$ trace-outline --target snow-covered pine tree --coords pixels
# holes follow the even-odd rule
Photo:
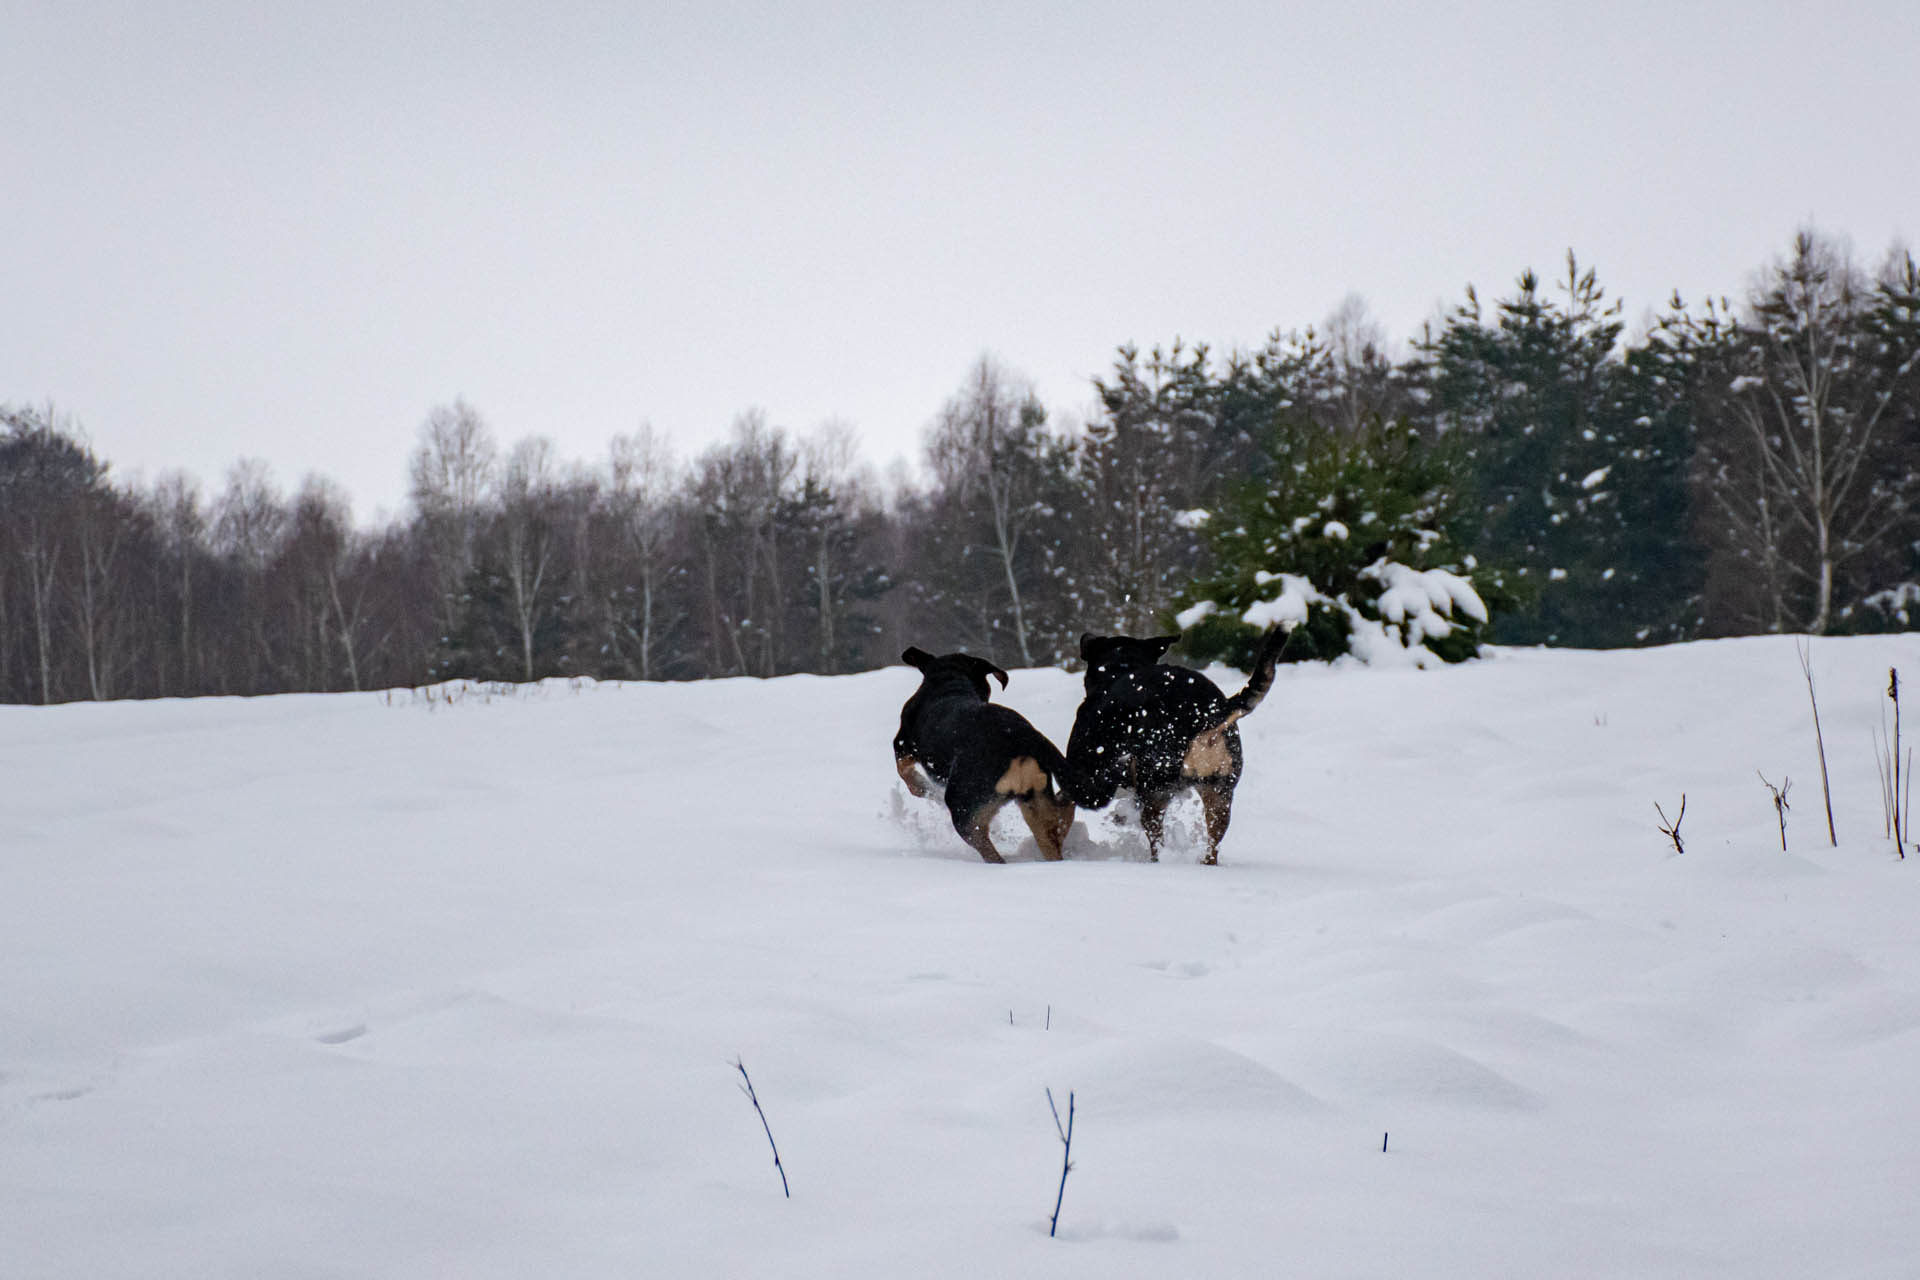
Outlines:
[[[1445,534],[1463,499],[1460,465],[1449,448],[1428,443],[1416,429],[1402,422],[1375,419],[1352,431],[1337,431],[1300,414],[1287,414],[1267,437],[1268,479],[1247,484],[1215,515],[1209,526],[1215,570],[1190,588],[1177,621],[1187,632],[1181,648],[1191,656],[1247,667],[1266,627],[1276,622],[1293,627],[1285,660],[1329,659],[1358,651],[1366,658],[1419,650],[1450,662],[1474,655],[1489,617],[1468,577],[1476,566]]]
[[[1074,584],[1089,628],[1126,634],[1146,635],[1192,576],[1202,550],[1202,540],[1188,512],[1207,501],[1220,484],[1215,436],[1218,394],[1204,345],[1188,349],[1178,342],[1142,356],[1134,346],[1120,347],[1109,376],[1094,382],[1102,407],[1079,441],[1075,461],[1078,496],[1073,517]]]
[[[1619,356],[1620,304],[1608,301],[1594,274],[1570,254],[1555,297],[1531,270],[1520,276],[1516,295],[1498,302],[1490,319],[1473,293],[1421,347],[1427,406],[1435,430],[1458,443],[1468,467],[1473,492],[1469,512],[1451,532],[1508,578],[1492,584],[1529,606],[1502,616],[1495,638],[1508,642],[1616,646],[1673,638],[1689,614],[1696,572],[1687,558],[1686,423],[1676,403],[1661,396],[1658,369]]]

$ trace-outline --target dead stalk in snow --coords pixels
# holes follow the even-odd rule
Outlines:
[[[1782,786],[1776,787],[1761,773],[1759,778],[1771,794],[1779,824],[1782,852],[1788,852],[1786,824],[1786,815],[1790,808],[1787,796],[1791,786],[1791,777],[1784,778]]]
[[[1662,821],[1659,829],[1671,839],[1677,854],[1684,854],[1684,847],[1679,828],[1684,816],[1686,797],[1683,792],[1678,813],[1673,819],[1668,820],[1661,806],[1655,801],[1655,808]]]
[[[1837,847],[1837,837],[1834,820],[1829,775],[1810,659],[1810,640],[1798,640],[1796,647],[1807,686],[1812,710],[1822,778],[1823,795],[1831,846]]]
[[[1056,1236],[1066,1178],[1073,1167],[1071,1161],[1071,1143],[1074,1115],[1074,1095],[1070,1090],[1068,1115],[1063,1127],[1050,1088],[1046,1092],[1058,1135],[1063,1145],[1063,1163],[1056,1203],[1050,1225],[1049,1238]]]
[[[1904,860],[1908,843],[1911,839],[1910,810],[1912,783],[1912,749],[1908,747],[1903,760],[1898,671],[1890,668],[1887,695],[1891,704],[1891,726],[1887,725],[1887,708],[1882,708],[1882,724],[1875,736],[1876,760],[1880,783],[1886,834],[1892,839],[1897,853]]]
[[[791,1195],[786,1174],[768,1122],[742,1061],[736,1058],[732,1064],[739,1072],[743,1078],[742,1092],[749,1098],[761,1120],[773,1152],[773,1161],[782,1183],[783,1193],[788,1199]]]

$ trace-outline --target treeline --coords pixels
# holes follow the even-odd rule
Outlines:
[[[1904,629],[1920,608],[1920,272],[1905,252],[1866,272],[1832,241],[1804,232],[1738,304],[1672,301],[1643,335],[1625,338],[1619,307],[1572,257],[1551,285],[1527,272],[1508,296],[1484,305],[1473,293],[1396,358],[1357,304],[1317,328],[1275,334],[1261,348],[1218,355],[1203,346],[1121,347],[1086,423],[1061,422],[1015,373],[983,357],[928,427],[920,476],[878,480],[840,427],[798,437],[749,412],[724,442],[684,461],[647,430],[615,439],[597,462],[565,461],[540,437],[503,447],[478,410],[459,400],[429,412],[411,458],[411,510],[386,528],[355,529],[345,493],[318,477],[286,495],[258,462],[241,461],[212,496],[180,472],[125,486],[53,406],[0,409],[0,700],[15,702],[380,688],[458,677],[515,680],[571,674],[644,680],[846,672],[888,664],[906,644],[970,650],[1011,666],[1068,660],[1083,629],[1147,632],[1193,599],[1246,600],[1281,572],[1341,583],[1380,557],[1458,568],[1495,607],[1492,640],[1607,647],[1766,631]]]

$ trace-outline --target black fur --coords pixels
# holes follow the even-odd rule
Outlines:
[[[1059,860],[1073,813],[1072,800],[1055,792],[1056,779],[1064,786],[1065,761],[1056,747],[1017,712],[990,702],[990,675],[1006,687],[1007,673],[983,659],[960,653],[935,656],[915,647],[904,651],[902,660],[922,673],[922,685],[904,705],[894,745],[898,773],[915,796],[929,793],[918,773],[939,784],[956,831],[989,862],[1003,861],[987,833],[992,815],[1009,800],[1018,804],[1045,859]]]
[[[1230,699],[1200,672],[1159,662],[1179,636],[1146,638],[1082,636],[1081,655],[1087,663],[1084,700],[1077,713],[1067,752],[1075,801],[1091,809],[1106,806],[1123,787],[1137,796],[1151,856],[1157,860],[1167,807],[1174,795],[1189,786],[1199,792],[1205,809],[1208,847],[1204,862],[1214,863],[1231,817],[1232,796],[1245,763],[1236,721],[1256,708],[1270,687],[1285,638],[1277,628],[1267,635],[1247,685]]]

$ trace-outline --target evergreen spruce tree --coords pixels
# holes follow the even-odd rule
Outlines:
[[[454,600],[454,626],[442,641],[432,663],[430,679],[520,682],[528,679],[521,627],[509,578],[484,560],[471,569]],[[574,674],[566,652],[573,633],[566,613],[556,608],[541,609],[532,626],[533,678]]]
[[[1607,454],[1615,459],[1600,478],[1591,512],[1604,535],[1611,562],[1602,566],[1586,561],[1593,568],[1563,609],[1576,642],[1598,647],[1675,643],[1699,636],[1706,554],[1699,540],[1689,478],[1695,448],[1693,415],[1684,380],[1669,364],[1666,350],[1650,340],[1627,350],[1621,367],[1609,378],[1594,428]]]
[[[1206,347],[1186,348],[1177,341],[1169,348],[1155,348],[1143,359],[1133,346],[1120,348],[1109,377],[1095,381],[1103,412],[1088,425],[1074,459],[1079,501],[1074,517],[1074,584],[1089,627],[1101,631],[1145,635],[1198,568],[1203,542],[1187,512],[1208,502],[1219,489],[1216,428],[1217,387],[1209,371]]]
[[[1489,321],[1474,293],[1423,346],[1425,382],[1435,429],[1457,440],[1471,472],[1473,501],[1454,534],[1477,554],[1513,576],[1494,587],[1533,604],[1502,619],[1495,637],[1503,642],[1615,646],[1677,638],[1686,631],[1697,589],[1698,557],[1687,553],[1690,518],[1684,472],[1691,439],[1683,401],[1663,394],[1657,362],[1618,357],[1620,305],[1607,300],[1594,275],[1569,254],[1558,300],[1547,294],[1531,270],[1520,277],[1516,296],[1498,302]]]
[[[1244,620],[1247,610],[1295,586],[1304,592],[1305,618],[1288,639],[1284,660],[1330,659],[1349,652],[1356,622],[1382,623],[1381,601],[1396,577],[1385,566],[1466,576],[1477,566],[1445,532],[1458,519],[1464,495],[1462,466],[1450,447],[1432,445],[1406,423],[1375,418],[1350,434],[1333,431],[1301,415],[1288,415],[1272,430],[1265,444],[1268,478],[1244,485],[1210,522],[1213,572],[1190,587],[1180,619],[1189,624],[1181,649],[1195,658],[1220,660],[1244,667],[1253,660],[1264,626]],[[1448,606],[1454,616],[1445,636],[1426,636],[1426,648],[1449,662],[1474,655],[1483,629],[1471,616]]]
[[[1909,630],[1920,626],[1920,376],[1914,376],[1920,368],[1920,266],[1909,252],[1895,250],[1882,268],[1866,321],[1870,356],[1889,395],[1887,437],[1872,485],[1902,498],[1894,528],[1865,554],[1849,595],[1840,603],[1838,629],[1854,631]]]

